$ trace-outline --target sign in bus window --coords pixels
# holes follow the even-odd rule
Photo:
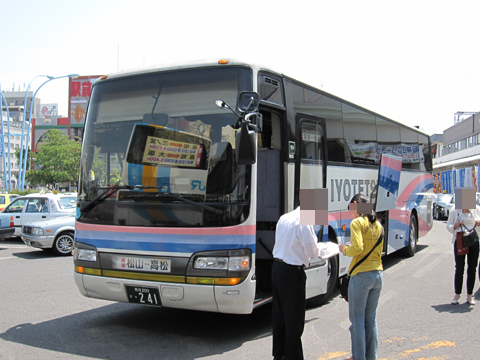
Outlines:
[[[208,155],[210,148],[210,140],[200,136],[160,126],[156,126],[143,124],[137,124],[134,129],[127,152],[127,162],[145,165],[156,166],[182,167],[200,169],[207,169],[207,164]]]

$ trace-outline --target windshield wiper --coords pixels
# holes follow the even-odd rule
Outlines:
[[[132,186],[124,185],[126,186],[121,186],[101,187],[97,189],[101,189],[114,190],[112,191],[107,191],[97,196],[87,203],[80,207],[80,211],[83,212],[91,210],[95,205],[102,201],[108,196],[113,194],[119,190],[125,189],[129,190],[152,189],[157,189],[160,187],[144,186]],[[149,197],[162,198],[173,198],[177,200],[203,208],[212,212],[218,215],[223,215],[224,211],[205,204],[196,202],[185,198],[181,196],[173,194],[151,194],[150,192]]]
[[[183,197],[179,195],[168,193],[170,194],[155,193],[157,194],[149,193],[147,194],[140,194],[142,195],[131,194],[130,193],[128,197],[138,197],[161,198],[171,198],[190,204],[197,206],[215,213],[215,214],[219,215],[223,215],[224,211],[205,204],[194,201]],[[140,187],[143,188],[150,188],[148,187]],[[149,187],[152,188],[156,188],[154,187]]]
[[[111,195],[117,192],[118,190],[123,189],[133,189],[136,187],[132,186],[124,185],[126,186],[117,186],[101,187],[97,188],[97,190],[101,189],[114,190],[112,191],[107,191],[97,196],[87,203],[80,207],[80,212],[85,212],[91,210],[95,205],[101,201],[103,201],[106,197]]]

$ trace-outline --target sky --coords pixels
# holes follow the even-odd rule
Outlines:
[[[304,0],[286,1],[246,0],[238,1],[88,0],[76,1],[54,0],[0,0],[0,85],[2,90],[24,90],[31,81],[31,90],[35,91],[47,78],[33,78],[38,75],[62,76],[70,74],[101,75],[139,67],[197,60],[228,58],[262,65],[328,92],[385,116],[411,126],[420,126],[427,134],[440,133],[454,125],[455,112],[480,112],[480,27],[477,20],[480,9],[480,1],[409,0],[399,1],[308,1]],[[59,115],[68,116],[68,79],[57,79],[46,84],[36,93],[42,104],[59,103]]]

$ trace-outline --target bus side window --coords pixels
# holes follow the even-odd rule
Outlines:
[[[349,150],[345,149],[345,145],[343,133],[343,123],[341,119],[331,119],[327,118],[326,121],[327,147],[327,160],[330,162],[346,162],[346,158],[351,158],[345,152],[349,154]]]
[[[323,159],[322,152],[321,144],[322,132],[320,125],[315,123],[305,121],[301,123],[301,149],[300,147],[302,163],[305,160],[310,163],[317,163]]]

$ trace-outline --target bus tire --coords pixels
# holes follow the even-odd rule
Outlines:
[[[338,280],[338,256],[335,256],[328,259],[328,274],[327,289],[326,293],[307,299],[306,302],[307,307],[315,307],[320,306],[326,303],[332,296],[337,286]]]
[[[418,241],[417,222],[416,217],[412,214],[410,221],[409,234],[408,243],[404,250],[404,252],[407,257],[411,257],[415,255],[417,243]]]

